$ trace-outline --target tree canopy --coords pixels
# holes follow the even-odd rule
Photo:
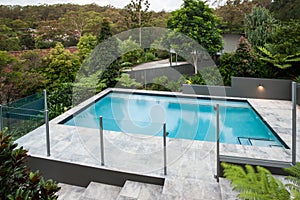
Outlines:
[[[219,20],[214,14],[213,9],[208,7],[203,1],[197,0],[184,0],[182,7],[180,9],[173,12],[167,23],[167,27],[177,32],[180,32],[195,40],[203,47],[212,55],[216,53],[222,49],[222,43],[221,30],[218,28],[219,24]]]

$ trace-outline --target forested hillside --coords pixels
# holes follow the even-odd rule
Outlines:
[[[131,24],[128,20],[128,13],[126,9],[118,9],[110,6],[102,7],[95,4],[84,5],[66,4],[55,4],[57,5],[22,6],[8,6],[0,5],[0,50],[8,50],[6,51],[16,50],[33,49],[38,48],[40,49],[54,47],[57,42],[61,42],[65,47],[77,45],[79,38],[85,34],[90,33],[93,35],[98,35],[101,28],[101,24],[105,20],[109,22],[111,26],[112,34],[116,34],[128,29],[129,29]],[[149,12],[150,20],[144,26],[166,27],[166,22],[171,13],[165,12]]]

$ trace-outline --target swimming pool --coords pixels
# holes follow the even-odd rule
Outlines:
[[[224,143],[261,146],[278,146],[287,147],[274,132],[260,117],[246,101],[224,100],[214,100],[203,98],[197,98],[177,97],[173,96],[133,93],[111,92],[74,115],[61,122],[66,125],[99,129],[99,116],[103,116],[103,126],[105,130],[129,133],[135,133],[142,137],[162,136],[162,127],[164,122],[166,122],[168,137],[173,138],[179,138],[206,141],[216,141],[215,118],[216,114],[213,107],[218,103],[220,106],[220,142]]]

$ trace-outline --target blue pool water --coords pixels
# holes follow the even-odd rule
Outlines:
[[[257,114],[246,101],[229,101],[192,98],[181,98],[169,96],[119,93],[114,92],[108,94],[76,115],[62,122],[66,125],[77,126],[92,128],[99,128],[99,116],[103,116],[103,126],[105,130],[109,130],[121,132],[142,134],[149,136],[162,136],[162,131],[163,123],[166,122],[167,132],[169,133],[168,137],[207,141],[216,141],[216,131],[215,127],[216,121],[216,113],[214,109],[215,104],[220,104],[220,142],[234,144],[265,146],[284,146],[269,127],[265,124]]]

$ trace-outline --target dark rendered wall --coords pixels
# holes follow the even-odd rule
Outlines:
[[[197,94],[204,95],[221,96],[235,97],[256,98],[268,99],[285,100],[291,100],[292,96],[292,81],[290,80],[268,79],[236,77],[232,77],[232,82],[231,87],[215,86],[197,85],[193,85],[183,84],[183,93],[188,94]],[[300,103],[300,87],[297,90],[297,100],[298,106]],[[259,87],[260,84],[263,87]]]
[[[153,79],[157,77],[166,76],[167,76],[169,80],[177,80],[183,75],[190,75],[194,74],[194,68],[192,65],[188,64],[183,64],[181,65],[177,65],[170,67],[165,67],[146,69],[142,70],[130,71],[125,72],[131,75],[130,76],[130,77],[136,79],[137,82],[145,83],[153,83]]]
[[[87,187],[91,181],[112,185],[118,186],[122,187],[126,181],[126,180],[130,180],[140,182],[153,184],[160,185],[164,185],[164,178],[155,177],[147,176],[136,174],[117,171],[86,166],[74,164],[55,160],[48,159],[31,156],[27,160],[27,164],[33,172],[34,171],[39,170],[43,177],[47,179],[51,179],[61,183],[64,183],[83,187]]]
[[[275,99],[280,100],[291,100],[292,94],[291,92],[292,88],[292,80],[270,79],[255,78],[239,77],[232,77],[231,82],[231,87],[225,86],[214,86],[192,85],[183,84],[183,93],[190,94],[195,94],[217,96],[241,97],[250,98]],[[169,80],[177,80],[183,75],[194,75],[194,67],[190,64],[183,64],[171,67],[163,67],[132,71],[127,71],[131,78],[135,78],[137,82],[146,83],[153,83],[154,78],[163,76],[167,76]],[[297,104],[300,105],[300,87],[297,90]],[[263,88],[258,88],[259,84],[263,86]]]

